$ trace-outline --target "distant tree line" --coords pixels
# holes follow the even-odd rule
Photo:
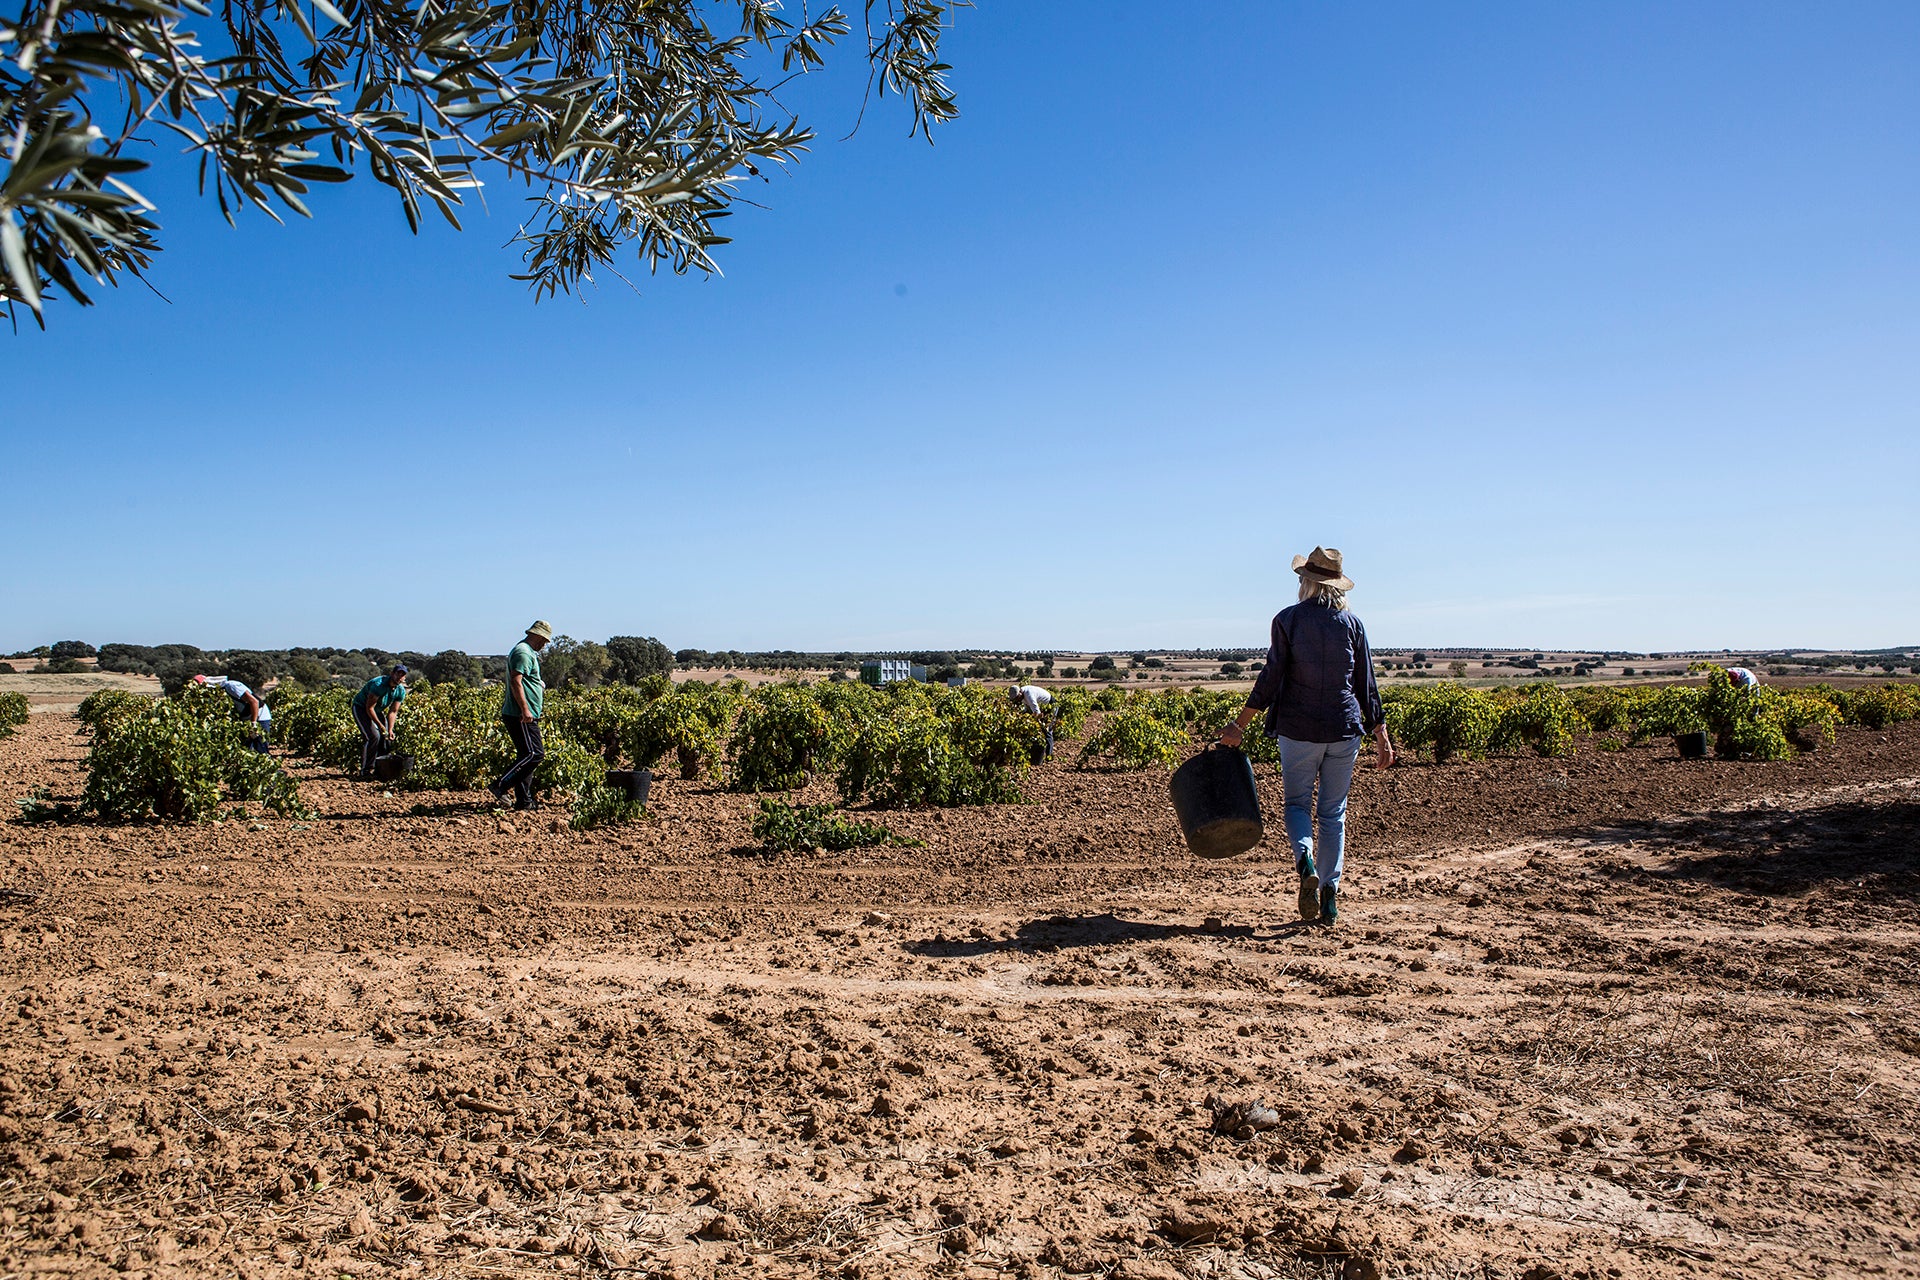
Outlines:
[[[505,655],[471,655],[455,649],[432,654],[378,648],[303,647],[280,650],[205,650],[190,644],[141,645],[112,642],[98,647],[79,641],[63,641],[16,656],[41,658],[47,671],[87,671],[80,658],[95,658],[97,670],[156,676],[169,696],[197,674],[224,675],[258,689],[276,680],[310,689],[357,685],[398,663],[406,664],[417,681],[473,686],[505,679]],[[635,684],[652,674],[671,670],[674,656],[661,641],[651,637],[615,636],[603,644],[559,636],[542,655],[543,674],[550,685]]]

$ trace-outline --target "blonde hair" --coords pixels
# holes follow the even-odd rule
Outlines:
[[[1333,586],[1325,581],[1300,575],[1299,599],[1300,603],[1315,602],[1323,604],[1337,611],[1345,611],[1347,607],[1346,592]]]

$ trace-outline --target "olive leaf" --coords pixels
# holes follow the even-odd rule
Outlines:
[[[456,208],[488,178],[526,186],[530,210],[514,235],[535,299],[580,289],[630,245],[646,268],[710,272],[739,183],[799,157],[814,136],[773,96],[784,80],[818,65],[854,24],[838,6],[794,24],[772,0],[235,0],[214,11],[197,0],[23,0],[17,19],[0,23],[0,304],[15,321],[23,307],[41,322],[50,291],[87,305],[86,286],[144,274],[161,248],[153,205],[121,179],[148,166],[130,150],[177,137],[228,220],[248,206],[277,219],[283,208],[308,217],[309,184],[366,175],[392,190],[413,230],[428,205],[457,228]],[[958,115],[939,41],[960,0],[867,0],[863,9],[870,93],[903,95],[917,135]]]

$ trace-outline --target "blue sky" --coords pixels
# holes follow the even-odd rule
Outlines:
[[[70,637],[226,647],[328,644],[501,652],[534,615],[579,638],[635,632],[701,648],[1131,647],[1256,645],[1294,585],[1287,558],[1319,543],[1343,548],[1375,644],[1668,648],[1919,643],[1920,9],[1909,4],[1033,5],[981,0],[949,38],[963,115],[928,148],[890,100],[847,142],[861,87],[850,67],[787,94],[822,136],[798,168],[750,191],[716,278],[654,278],[536,306],[510,273],[517,193],[497,185],[462,233],[408,234],[396,203],[369,180],[318,193],[313,222],[224,224],[177,161],[147,177],[168,241],[149,292],[137,283],[0,342],[11,556],[0,586],[0,649]]]

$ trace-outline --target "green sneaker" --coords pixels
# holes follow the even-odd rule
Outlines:
[[[1299,916],[1304,921],[1313,921],[1319,917],[1322,898],[1316,865],[1309,853],[1299,861],[1300,879],[1297,902]]]
[[[1337,922],[1339,914],[1337,898],[1337,886],[1329,885],[1319,889],[1319,917],[1322,923],[1332,924]]]

